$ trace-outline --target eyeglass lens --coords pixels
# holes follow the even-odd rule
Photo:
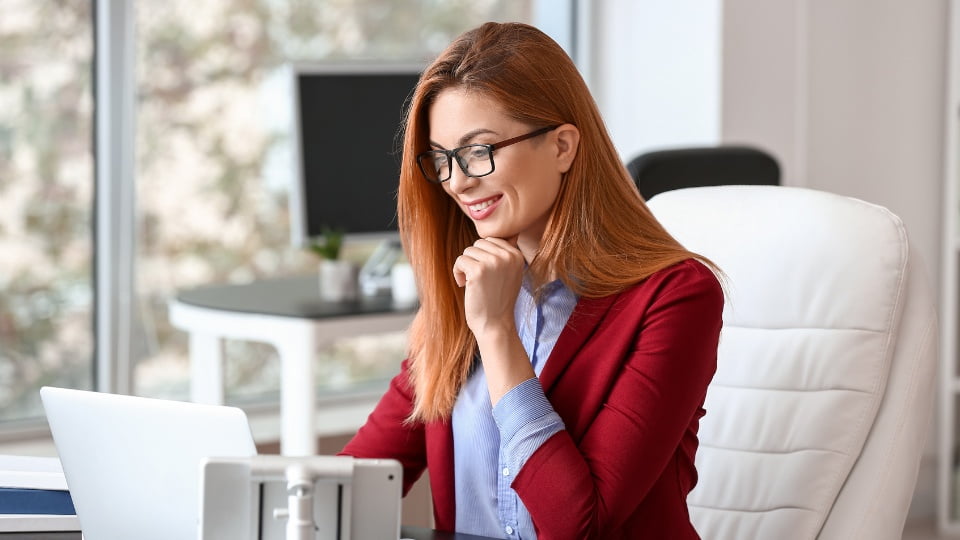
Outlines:
[[[463,146],[450,152],[436,150],[425,153],[421,158],[424,172],[429,175],[431,181],[443,181],[451,177],[451,164],[448,156],[452,153],[465,174],[473,177],[482,176],[490,173],[493,169],[490,146],[482,144]]]

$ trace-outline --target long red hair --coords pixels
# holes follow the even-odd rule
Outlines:
[[[684,249],[652,216],[622,163],[587,87],[570,58],[551,38],[536,28],[520,23],[487,23],[460,36],[424,71],[411,99],[406,121],[398,196],[398,221],[404,248],[416,274],[421,295],[421,306],[409,330],[410,368],[415,397],[411,421],[434,421],[448,418],[459,391],[470,372],[477,349],[476,340],[465,322],[463,290],[454,283],[452,269],[455,259],[478,238],[475,227],[440,186],[425,181],[415,162],[416,155],[429,149],[429,107],[440,92],[455,86],[496,100],[512,118],[535,127],[571,123],[580,130],[579,149],[563,181],[538,252],[529,269],[536,283],[542,283],[548,275],[557,275],[577,296],[602,297],[619,292],[661,269],[696,255]]]

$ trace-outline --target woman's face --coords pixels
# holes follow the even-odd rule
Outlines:
[[[480,237],[515,238],[527,261],[535,254],[560,188],[563,174],[569,167],[569,159],[565,159],[565,132],[574,127],[565,125],[558,129],[493,151],[494,173],[478,178],[466,176],[458,165],[453,164],[450,179],[442,184],[443,188],[473,222]],[[440,91],[429,109],[429,139],[433,149],[448,150],[474,143],[491,144],[529,133],[542,126],[531,126],[509,118],[497,102],[482,95],[455,88]]]

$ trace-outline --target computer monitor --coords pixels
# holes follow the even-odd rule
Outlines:
[[[311,238],[321,235],[324,227],[343,230],[348,237],[397,238],[396,202],[402,142],[402,124],[409,99],[423,69],[420,65],[355,64],[291,64],[293,88],[294,184],[291,195],[291,240],[294,246],[306,246]]]

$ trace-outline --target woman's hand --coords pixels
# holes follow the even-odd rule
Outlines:
[[[465,313],[468,326],[479,341],[487,334],[510,331],[516,334],[514,318],[514,307],[521,284],[524,259],[522,254],[515,244],[501,238],[487,238],[478,240],[471,246],[466,248],[454,263],[453,272],[457,284],[465,289]]]
[[[453,273],[458,286],[465,287],[465,313],[468,326],[476,338],[487,381],[491,404],[495,405],[504,394],[522,382],[535,376],[533,369],[517,333],[514,316],[514,308],[521,284],[524,261],[523,255],[513,242],[497,238],[488,238],[479,240],[465,250],[454,264]]]

